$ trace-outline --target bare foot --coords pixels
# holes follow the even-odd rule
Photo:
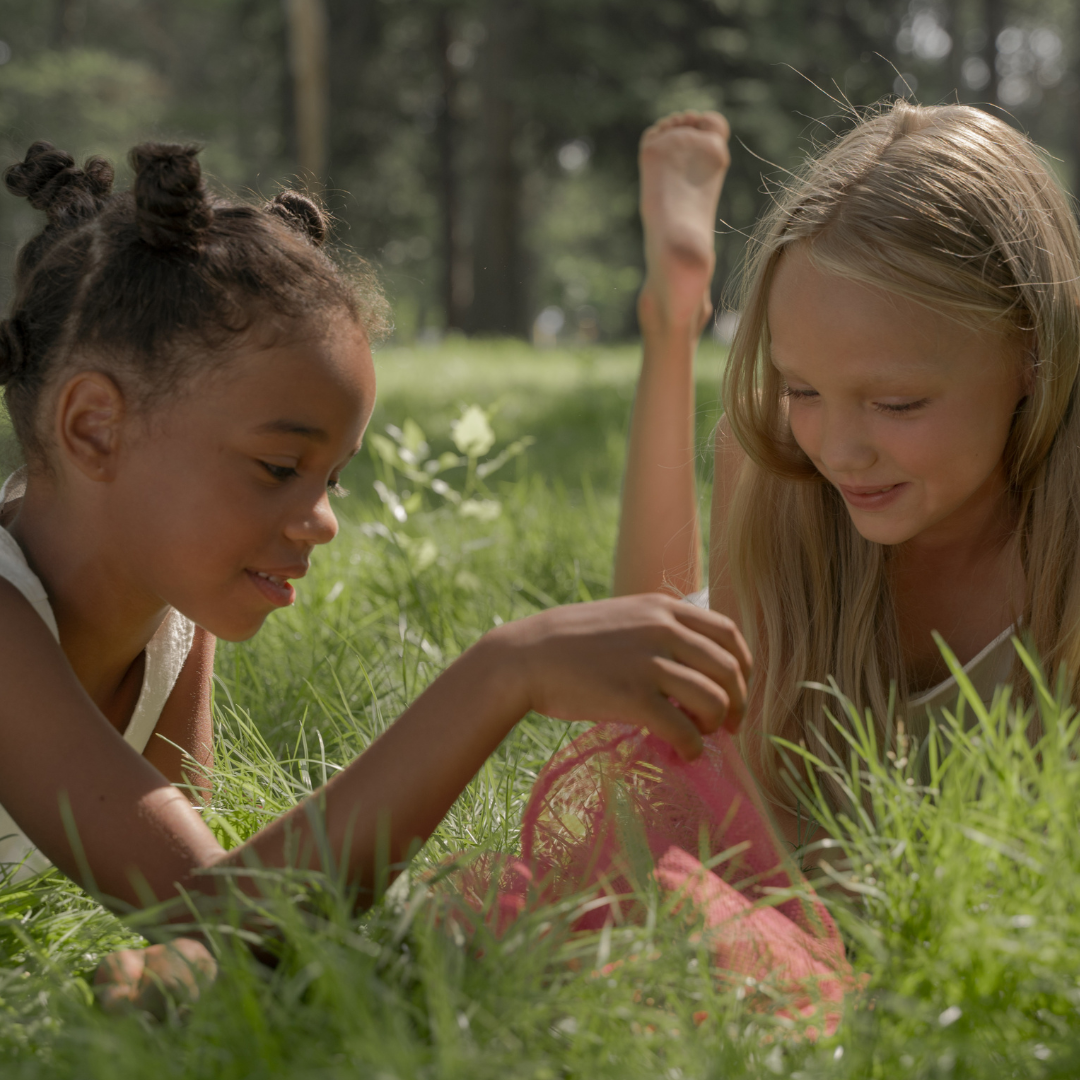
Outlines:
[[[202,989],[217,977],[217,963],[204,945],[194,939],[179,938],[172,942],[143,949],[121,950],[110,954],[101,962],[94,976],[95,992],[104,1011],[117,1014],[135,1010],[147,1011],[161,1020],[167,1015],[169,1001],[178,1006],[189,1005],[198,1000]]]
[[[640,209],[645,235],[646,279],[638,305],[643,321],[658,318],[663,326],[690,329],[695,335],[701,331],[713,313],[709,289],[715,262],[714,236],[718,199],[730,160],[728,145],[730,130],[726,119],[717,112],[683,112],[665,118],[646,130],[641,139],[639,161],[641,184]]]

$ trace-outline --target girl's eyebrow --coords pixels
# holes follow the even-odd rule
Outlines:
[[[329,440],[329,436],[324,429],[297,421],[282,418],[259,425],[255,430],[258,434],[273,434],[298,435],[319,442],[325,442]]]

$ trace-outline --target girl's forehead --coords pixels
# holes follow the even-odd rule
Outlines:
[[[276,342],[236,350],[219,376],[194,389],[189,404],[211,421],[236,428],[271,434],[318,432],[325,438],[364,423],[374,406],[375,390],[374,368],[366,336],[358,326],[349,326],[332,333],[298,335]]]
[[[844,373],[870,383],[915,378],[977,378],[980,371],[994,368],[993,359],[1013,356],[1016,346],[1012,338],[998,327],[974,327],[945,311],[936,310],[906,296],[817,267],[805,252],[794,250],[781,256],[767,302],[771,362],[783,374],[797,375],[811,369],[837,374]]]

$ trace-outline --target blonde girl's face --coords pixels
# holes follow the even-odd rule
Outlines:
[[[332,540],[338,528],[331,502],[340,473],[358,449],[375,401],[375,381],[371,352],[363,330],[341,315],[329,329],[299,330],[293,340],[239,350],[218,374],[194,383],[192,389],[141,422],[133,418],[120,462],[107,493],[117,549],[124,551],[125,575],[154,601],[172,605],[209,631],[230,641],[254,635],[270,612],[294,602],[294,581],[305,576],[314,547]]]
[[[796,248],[781,255],[769,295],[768,314],[773,363],[784,381],[792,435],[825,479],[841,493],[857,530],[867,539],[884,545],[918,540],[930,543],[971,540],[1008,504],[1003,454],[1016,408],[1026,394],[1028,377],[1021,343],[996,329],[974,330],[911,300],[819,270],[804,251]]]

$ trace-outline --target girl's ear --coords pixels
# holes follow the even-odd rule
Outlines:
[[[89,371],[76,374],[61,388],[57,401],[56,418],[56,438],[60,455],[91,480],[104,482],[113,479],[119,456],[121,430],[126,411],[124,396],[116,382],[105,373]]]

